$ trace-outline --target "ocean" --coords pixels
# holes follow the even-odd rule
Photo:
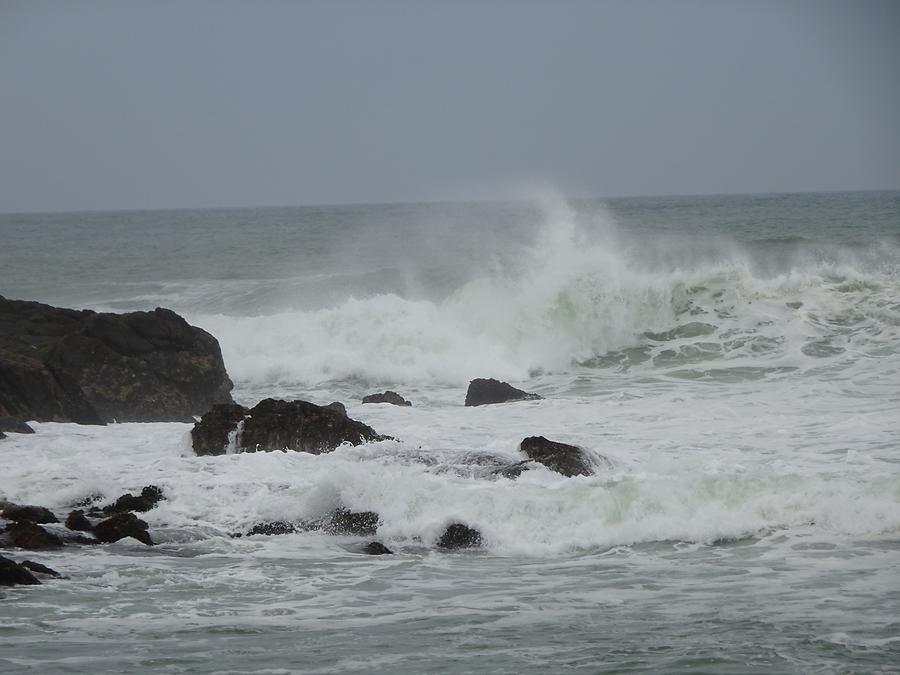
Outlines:
[[[900,192],[567,200],[550,192],[508,202],[302,207],[0,215],[0,295],[113,312],[168,307],[219,338],[237,401],[251,406],[264,397],[344,402],[350,415],[395,438],[316,456],[292,452],[197,457],[190,451],[189,423],[117,424],[104,427],[35,423],[36,433],[0,440],[0,498],[67,511],[79,499],[159,485],[168,498],[144,517],[158,546],[148,548],[135,541],[27,555],[64,573],[69,579],[0,590],[0,671],[54,673],[142,672],[203,673],[899,673],[900,658]],[[484,458],[521,459],[517,444],[533,434],[584,447],[595,457],[596,476],[567,478],[538,466],[514,481],[489,474]],[[314,532],[233,538],[261,521],[317,518],[338,506],[380,514],[377,537],[365,539]],[[467,383],[478,376],[502,379],[545,399],[472,408],[463,406]],[[449,522],[465,522],[484,534],[483,549],[440,552],[434,542]],[[413,402],[412,408],[360,403],[363,395],[392,388]],[[363,556],[361,546],[374,538],[395,551],[393,556]]]

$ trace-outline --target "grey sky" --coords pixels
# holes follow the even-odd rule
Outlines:
[[[539,182],[578,195],[674,194],[900,188],[900,2],[891,0],[561,2],[17,2],[0,0],[0,211],[325,203],[503,197],[505,192]]]

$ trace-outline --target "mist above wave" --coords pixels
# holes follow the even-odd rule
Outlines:
[[[508,241],[503,253],[471,274],[472,278],[444,295],[400,291],[368,294],[357,291],[327,307],[243,316],[198,311],[190,317],[219,337],[229,370],[238,382],[311,384],[346,379],[383,382],[460,384],[480,375],[520,381],[538,372],[557,372],[576,366],[665,369],[678,374],[714,361],[729,368],[796,368],[846,360],[848,354],[896,353],[900,320],[900,250],[886,242],[857,247],[816,245],[803,241],[740,243],[726,238],[648,237],[620,231],[609,211],[594,209],[585,217],[556,196],[540,200],[541,224],[524,242]]]

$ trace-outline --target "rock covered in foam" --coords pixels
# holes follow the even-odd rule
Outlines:
[[[404,398],[399,394],[390,390],[388,390],[382,393],[371,394],[366,396],[362,399],[362,404],[375,403],[386,403],[399,406],[410,406],[413,404]]]
[[[465,400],[465,406],[476,406],[514,401],[531,400],[541,400],[541,396],[518,389],[505,382],[494,379],[477,378],[471,381],[468,387]]]
[[[364,423],[354,420],[330,406],[321,406],[301,400],[289,401],[265,399],[249,410],[236,406],[216,406],[202,417],[195,425],[191,433],[194,451],[199,455],[224,455],[231,444],[236,452],[292,450],[318,454],[330,452],[344,443],[358,445],[365,442],[385,440],[390,437],[383,436]]]
[[[155,311],[118,314],[58,308],[36,302],[18,301],[0,297],[0,415],[18,419],[99,424],[110,422],[190,421],[215,403],[231,402],[232,384],[225,371],[218,341],[208,333],[191,325],[172,311],[158,307]]]

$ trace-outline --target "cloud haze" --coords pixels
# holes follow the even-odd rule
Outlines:
[[[0,2],[0,211],[252,205],[484,198],[521,183],[541,180],[578,195],[676,194],[898,188],[900,180],[900,3],[868,1],[656,2],[638,2],[52,2]]]

